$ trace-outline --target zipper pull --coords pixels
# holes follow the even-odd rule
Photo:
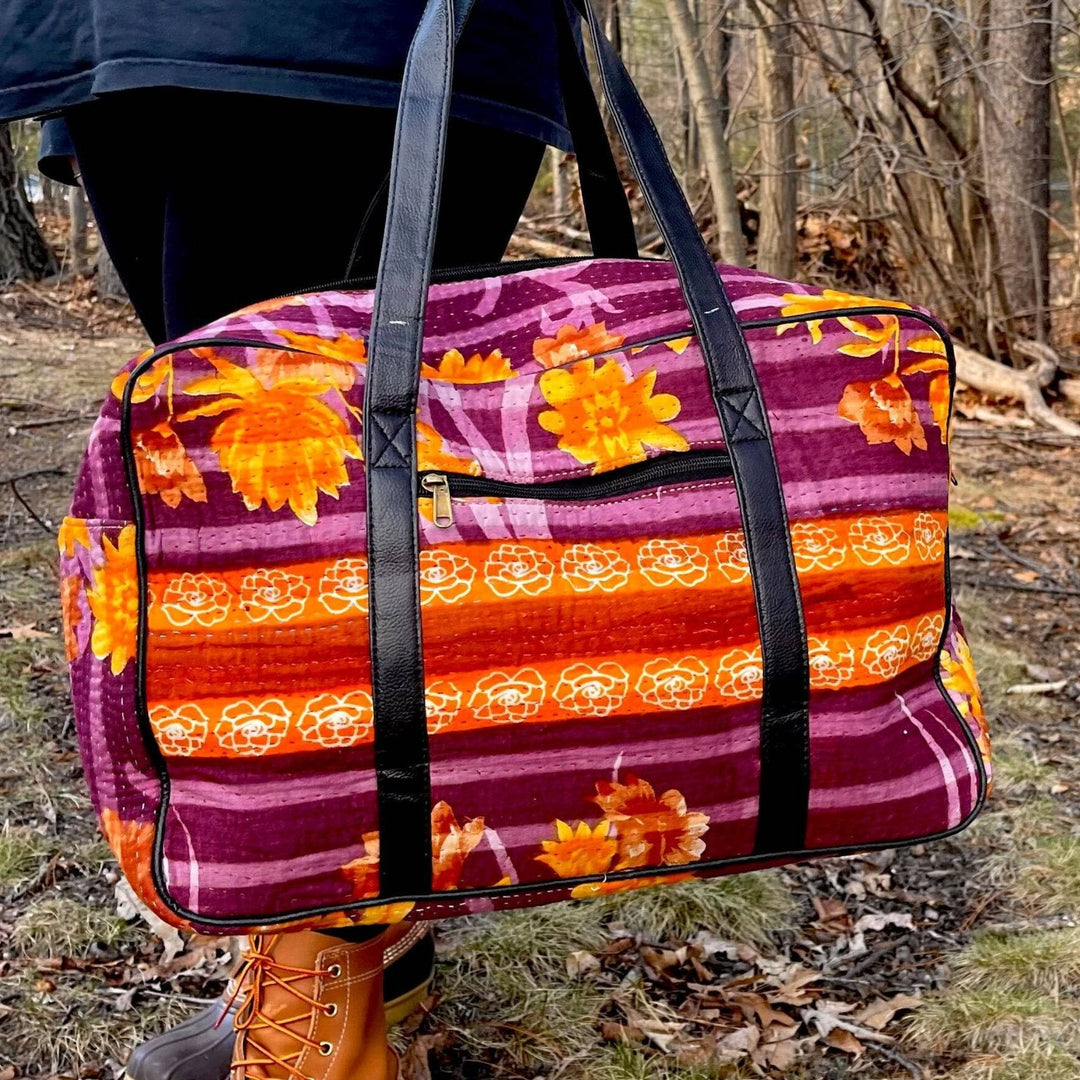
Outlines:
[[[433,501],[433,518],[436,526],[443,529],[452,527],[454,523],[454,517],[449,485],[447,477],[441,474],[429,474],[422,477],[422,488],[429,493]]]

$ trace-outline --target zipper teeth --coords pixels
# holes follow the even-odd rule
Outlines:
[[[588,501],[621,494],[628,494],[654,487],[666,481],[681,482],[731,475],[730,455],[725,451],[689,451],[687,457],[674,460],[663,458],[649,462],[649,468],[630,466],[631,472],[620,477],[617,473],[601,477],[588,476],[562,481],[515,482],[453,474],[424,473],[422,478],[437,475],[445,477],[451,494],[461,497],[505,496],[560,501]]]

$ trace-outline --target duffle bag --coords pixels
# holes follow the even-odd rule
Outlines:
[[[259,303],[131,361],[113,383],[93,432],[60,544],[67,648],[84,769],[105,834],[139,896],[165,920],[208,933],[428,918],[583,897],[948,836],[979,811],[989,776],[985,720],[967,645],[951,605],[948,571],[949,414],[955,370],[947,333],[923,310],[714,266],[639,96],[584,0],[603,90],[669,257],[637,259],[629,213],[568,21],[558,1],[565,97],[581,143],[582,185],[596,257],[501,265],[435,277],[431,270],[456,37],[466,29],[470,0],[429,0],[404,73],[382,257],[374,288],[344,284]],[[477,164],[476,183],[498,183],[498,162]]]

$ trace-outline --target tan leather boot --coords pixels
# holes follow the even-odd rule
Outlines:
[[[382,979],[386,931],[363,943],[349,943],[329,935],[309,931],[253,938],[241,977],[242,1004],[235,1020],[236,1039],[230,1080],[397,1080],[397,1057],[386,1041]]]

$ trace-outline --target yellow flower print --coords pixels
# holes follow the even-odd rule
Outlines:
[[[855,659],[854,649],[844,640],[832,642],[811,636],[808,641],[809,655],[810,685],[812,689],[838,689],[850,680],[854,674]]]
[[[476,573],[475,568],[463,557],[441,549],[426,549],[420,552],[420,585],[421,603],[426,606],[437,600],[449,604],[455,603],[467,596],[471,589]]]
[[[466,859],[483,838],[485,829],[484,817],[479,817],[459,822],[452,808],[444,801],[440,801],[432,808],[431,819],[432,849],[432,889],[436,891],[448,891],[456,889],[460,883]]]
[[[680,884],[699,879],[696,873],[679,873],[677,874],[660,875],[621,880],[610,880],[584,883],[573,888],[570,893],[571,899],[593,899],[617,893],[661,886]]]
[[[721,572],[732,584],[748,579],[750,572],[744,534],[741,530],[722,534],[717,542],[716,549],[717,562]]]
[[[518,373],[512,370],[509,359],[503,356],[498,348],[484,358],[480,353],[475,353],[467,361],[459,350],[453,349],[445,353],[437,367],[426,363],[422,364],[421,372],[422,377],[460,384],[478,384],[504,381],[516,377]]]
[[[561,707],[580,716],[607,716],[616,710],[627,697],[629,678],[628,674],[618,663],[606,662],[595,666],[583,663],[574,664],[564,671],[552,695]]]
[[[892,679],[900,672],[908,655],[911,639],[910,631],[903,623],[892,630],[879,630],[869,637],[863,649],[862,664],[873,674],[884,680]]]
[[[945,549],[945,529],[940,520],[930,513],[920,512],[914,519],[913,530],[916,549],[921,559],[925,562],[939,561],[944,557]]]
[[[164,503],[175,510],[185,496],[194,502],[207,502],[207,493],[203,477],[169,423],[165,420],[152,428],[134,433],[133,451],[136,462],[140,490],[145,494],[159,495]]]
[[[982,734],[979,744],[985,758],[989,760],[988,726],[983,703],[982,695],[969,646],[963,636],[957,632],[952,648],[943,649],[939,657],[946,674],[943,685],[959,699],[958,706],[961,716],[974,718]]]
[[[238,756],[260,756],[270,751],[283,741],[288,731],[290,714],[284,703],[274,698],[257,704],[245,700],[229,704],[222,710],[222,714],[215,726],[215,735],[221,747]]]
[[[186,572],[168,584],[161,598],[161,610],[171,625],[181,627],[195,624],[205,627],[214,626],[227,618],[231,605],[231,595],[226,583],[210,575]]]
[[[662,587],[675,584],[690,587],[702,584],[708,576],[709,561],[704,551],[698,546],[674,539],[653,539],[643,545],[638,553],[638,567],[652,585]]]
[[[242,580],[240,588],[240,608],[255,622],[263,622],[270,619],[283,623],[302,615],[311,591],[310,587],[300,575],[292,574],[280,569],[267,569],[263,568],[250,573]]]
[[[848,537],[852,549],[859,560],[867,566],[875,566],[883,564],[900,565],[910,556],[911,536],[900,523],[884,517],[870,517],[855,521],[849,526]]]
[[[531,668],[525,668],[514,673],[494,672],[479,680],[468,704],[477,719],[501,723],[520,723],[537,714],[546,697],[546,685],[539,672]]]
[[[536,856],[536,860],[548,866],[561,878],[572,878],[602,874],[609,870],[618,850],[618,842],[610,836],[611,824],[605,819],[592,828],[585,822],[579,822],[576,830],[562,820],[555,821],[556,839],[542,841],[541,846],[545,854]]]
[[[378,831],[363,834],[365,854],[340,867],[341,872],[350,885],[350,894],[353,899],[358,900],[373,898],[379,896],[379,868],[380,846]]]
[[[256,351],[250,363],[250,369],[264,386],[269,388],[283,381],[294,379],[312,379],[343,391],[351,389],[356,381],[356,365],[364,360],[350,360],[346,354],[338,354],[309,346],[308,351],[298,352],[287,349],[261,349]],[[310,342],[316,345],[323,343],[323,339],[294,334],[289,331],[278,330],[280,334],[294,340],[299,348],[303,342]],[[363,342],[357,339],[360,353],[363,354]]]
[[[433,471],[453,473],[462,473],[475,476],[481,474],[481,467],[477,461],[457,456],[444,449],[444,439],[429,425],[420,421],[416,421],[418,471]]]
[[[287,504],[304,524],[314,525],[318,520],[317,503],[319,492],[337,498],[339,489],[349,483],[345,460],[361,458],[361,450],[346,421],[318,397],[337,388],[331,378],[288,373],[267,387],[249,371],[206,349],[200,352],[216,369],[215,375],[188,383],[183,392],[192,396],[216,396],[218,400],[177,417],[177,423],[203,416],[224,416],[210,437],[210,446],[248,510],[256,510],[264,502],[274,512]]]
[[[692,708],[700,703],[708,689],[709,675],[708,669],[704,662],[692,655],[678,660],[671,660],[665,657],[655,658],[644,665],[636,686],[637,692],[647,704],[666,710],[680,710]]]
[[[94,656],[101,660],[109,659],[112,674],[119,675],[136,652],[139,600],[135,545],[135,525],[127,525],[121,531],[115,546],[106,535],[101,539],[105,562],[94,569],[92,587],[85,593],[95,621],[91,638],[91,648]]]
[[[372,702],[369,694],[358,689],[343,695],[325,693],[309,701],[297,724],[297,728],[303,739],[329,749],[354,746],[371,731],[373,716]]]
[[[822,313],[822,318],[808,321],[806,325],[814,345],[819,344],[822,339],[821,325],[832,311],[848,308],[865,307],[886,307],[911,311],[910,305],[896,301],[883,300],[827,289],[820,294],[786,293],[781,298],[786,304],[781,309],[781,315],[798,317],[814,313]],[[848,317],[841,317],[838,321],[846,328],[863,336],[867,336],[868,331],[865,325]],[[793,322],[777,326],[777,334],[781,335],[800,324]],[[875,316],[884,326],[894,324],[896,319],[888,316]]]
[[[546,431],[559,436],[558,446],[584,464],[592,464],[594,473],[646,459],[646,447],[674,451],[689,450],[688,441],[665,423],[678,416],[682,404],[671,394],[652,394],[658,374],[655,370],[644,372],[630,383],[619,361],[609,359],[598,372],[590,359],[575,364],[569,369],[556,369],[545,372],[539,383],[543,396],[553,410],[540,413],[538,421]]]
[[[923,616],[916,626],[911,639],[911,655],[916,659],[922,661],[929,660],[938,648],[944,629],[944,614]]]
[[[151,365],[149,369],[138,375],[131,399],[133,404],[143,403],[154,397],[168,377],[171,381],[173,370],[171,357],[162,357]],[[111,382],[111,393],[118,399],[122,399],[126,387],[131,375],[131,369],[120,372]],[[132,369],[138,366],[152,354],[152,350],[148,350],[138,356],[132,364]]]
[[[339,333],[336,338],[331,339],[315,335],[308,335],[284,329],[280,329],[276,332],[295,348],[314,353],[357,366],[365,364],[367,360],[366,344],[362,338],[355,338],[344,332]]]
[[[763,673],[761,651],[756,648],[752,650],[735,649],[725,656],[718,669],[716,680],[717,687],[725,698],[733,698],[740,701],[756,700],[762,695]]]
[[[338,559],[323,573],[318,586],[318,600],[327,611],[336,616],[340,616],[351,610],[366,614],[368,607],[368,561],[363,555]]]
[[[595,544],[582,543],[572,545],[564,551],[560,565],[561,574],[576,592],[587,592],[595,590],[612,592],[626,585],[629,581],[630,569],[629,563],[615,550],[607,549]]]
[[[70,558],[74,556],[76,547],[81,546],[88,551],[91,546],[91,542],[88,524],[85,520],[71,517],[64,517],[58,533],[58,547],[61,554]]]
[[[519,593],[529,596],[537,596],[551,588],[555,570],[553,562],[544,553],[524,544],[507,543],[501,545],[490,554],[484,566],[485,582],[498,597],[508,598]]]
[[[459,714],[462,704],[463,696],[461,690],[449,682],[439,681],[427,686],[425,696],[425,705],[428,733],[434,734],[450,726]]]
[[[204,711],[197,705],[192,703],[173,708],[155,705],[149,712],[151,727],[158,745],[165,756],[190,757],[205,745],[209,731],[209,721]]]
[[[624,336],[608,332],[604,321],[581,328],[570,325],[559,327],[555,338],[540,338],[534,341],[533,354],[536,361],[542,366],[549,369],[619,348],[626,341]]]
[[[791,528],[792,543],[797,569],[803,573],[815,570],[834,570],[843,563],[846,549],[836,530],[830,527],[811,523],[796,523]]]

